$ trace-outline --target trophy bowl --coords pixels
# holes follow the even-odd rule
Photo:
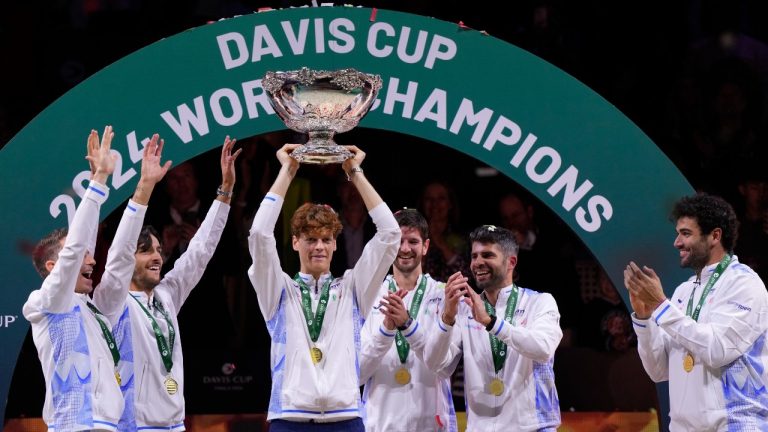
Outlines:
[[[334,134],[345,132],[354,128],[370,109],[382,85],[381,76],[363,73],[353,69],[343,69],[334,71],[314,70],[304,67],[297,71],[279,72],[267,72],[262,81],[262,86],[279,118],[292,130],[308,134],[309,138],[306,144],[292,152],[291,156],[300,163],[315,164],[340,163],[354,155],[345,148],[339,145],[333,140]]]

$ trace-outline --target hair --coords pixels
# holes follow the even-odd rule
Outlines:
[[[469,237],[471,243],[479,242],[485,244],[498,244],[502,251],[506,257],[517,255],[519,248],[513,233],[508,229],[491,225],[483,225],[472,231]]]
[[[675,203],[670,219],[674,222],[678,221],[681,217],[688,217],[696,220],[701,230],[702,234],[709,234],[716,228],[720,228],[722,231],[721,243],[726,252],[732,253],[735,247],[738,235],[738,229],[739,223],[734,210],[730,204],[720,197],[703,193],[699,193],[695,195],[684,197]]]
[[[429,237],[428,223],[421,213],[414,209],[405,208],[397,211],[394,214],[399,226],[412,228],[418,230],[421,236],[423,241],[427,240]]]
[[[47,261],[56,260],[62,248],[61,240],[67,236],[68,232],[68,228],[61,228],[53,231],[39,241],[33,251],[32,257],[35,268],[39,275],[43,278],[47,277],[49,272],[45,265]]]
[[[330,230],[334,239],[340,234],[343,227],[337,214],[330,206],[323,204],[305,203],[296,210],[291,219],[291,234],[298,238],[302,234],[309,234],[321,230]]]
[[[160,241],[160,236],[157,230],[153,226],[149,225],[145,225],[142,229],[139,235],[137,243],[137,252],[145,252],[149,250],[152,246],[152,241],[151,236],[153,236]]]

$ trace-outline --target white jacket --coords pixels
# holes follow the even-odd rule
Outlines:
[[[268,418],[303,421],[310,420],[330,422],[365,416],[360,398],[359,377],[360,330],[364,320],[380,296],[380,284],[396,255],[401,231],[390,210],[383,203],[369,212],[378,231],[368,243],[356,265],[331,283],[329,301],[323,325],[316,346],[323,351],[323,360],[316,365],[311,361],[309,336],[301,305],[301,297],[297,282],[281,269],[273,231],[284,199],[278,195],[269,192],[262,202],[255,216],[249,238],[249,249],[254,262],[247,272],[257,294],[259,305],[272,340],[271,350],[272,387]],[[320,288],[328,275],[315,282],[311,276],[302,274],[312,294],[312,311],[316,310],[319,295],[314,288]]]
[[[126,414],[120,424],[120,431],[183,431],[185,414],[184,403],[184,371],[181,341],[177,316],[185,300],[200,280],[217,246],[227,220],[230,206],[215,199],[184,254],[175,263],[173,269],[166,274],[149,297],[143,292],[132,291],[126,296],[122,296],[124,303],[122,314],[114,330],[121,354],[119,370],[123,379],[123,390],[126,400]],[[166,390],[164,383],[168,375],[160,354],[152,325],[148,317],[134,298],[138,299],[153,315],[165,338],[168,338],[169,330],[164,317],[152,304],[155,295],[168,313],[176,333],[173,347],[171,376],[178,384],[178,391],[171,396]]]
[[[490,332],[484,326],[473,319],[471,308],[461,301],[454,326],[444,324],[438,313],[437,321],[439,330],[429,336],[425,350],[425,362],[434,370],[443,368],[463,351],[466,399],[467,403],[467,432],[554,431],[560,423],[560,407],[554,380],[553,364],[555,351],[562,337],[562,332],[559,326],[559,313],[554,299],[549,293],[541,293],[520,287],[518,300],[512,324],[504,320],[507,302],[512,289],[509,285],[500,291],[495,307],[496,323]],[[507,345],[506,359],[503,368],[496,375],[488,333],[492,334]],[[504,384],[504,392],[499,396],[495,396],[488,391],[489,384],[493,378],[500,378]]]
[[[677,287],[672,297],[661,304],[648,320],[640,320],[633,313],[633,324],[638,337],[638,349],[644,368],[654,382],[669,381],[671,431],[717,431],[736,430],[751,431],[766,430],[768,423],[768,349],[765,342],[768,329],[768,293],[758,275],[735,257],[712,288],[702,308],[697,322],[685,315],[690,295],[694,292],[693,308],[698,304],[704,287],[718,264],[709,265],[703,269],[700,284],[695,283],[695,276]],[[682,362],[686,353],[691,353],[694,360],[693,371],[685,372]]]
[[[33,337],[45,377],[46,389],[43,417],[50,432],[61,432],[91,430],[115,431],[123,408],[123,398],[116,380],[114,361],[97,320],[87,305],[90,300],[87,295],[74,293],[75,287],[87,249],[97,230],[100,206],[107,200],[108,187],[92,181],[75,213],[64,245],[53,269],[43,282],[41,288],[31,293],[23,308],[24,317],[31,322]],[[106,269],[105,277],[108,281],[112,276],[109,264]],[[109,326],[109,322],[102,316],[103,321]]]
[[[426,278],[425,292],[416,318],[402,333],[410,346],[410,351],[404,366],[400,361],[395,340],[396,330],[390,331],[383,325],[384,315],[376,305],[362,329],[361,382],[365,384],[363,399],[366,406],[366,432],[397,432],[458,431],[451,393],[450,377],[459,360],[458,356],[437,373],[429,369],[423,361],[423,352],[426,335],[438,331],[436,317],[444,298],[444,283],[436,281],[424,273],[417,282],[416,288],[408,292],[404,299],[406,309],[410,310],[416,291],[422,279]],[[395,381],[395,372],[403,366],[411,373],[410,383],[402,386]],[[393,278],[390,274],[383,283],[380,292],[386,293]],[[436,416],[441,420],[439,425]]]

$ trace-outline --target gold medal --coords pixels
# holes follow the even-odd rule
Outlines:
[[[494,378],[489,384],[488,389],[490,393],[496,396],[500,396],[504,391],[504,383],[498,378]]]
[[[316,347],[312,347],[311,349],[310,347],[310,355],[313,363],[316,364],[320,363],[323,357],[323,353],[320,349]]]
[[[690,373],[693,369],[694,365],[694,360],[691,354],[690,353],[686,353],[683,360],[683,368],[686,372]]]
[[[114,374],[116,379],[117,384],[120,386],[122,385],[122,382],[121,377],[118,371],[116,369]]]
[[[411,380],[411,376],[409,372],[406,368],[402,367],[401,367],[394,373],[395,380],[398,384],[403,385],[409,384]]]
[[[164,381],[164,385],[168,394],[173,395],[177,393],[178,389],[178,384],[174,378],[172,378],[169,374]]]

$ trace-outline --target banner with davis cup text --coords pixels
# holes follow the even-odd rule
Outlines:
[[[372,109],[359,126],[414,135],[448,146],[492,166],[530,191],[567,223],[606,269],[615,285],[623,287],[622,270],[630,258],[656,268],[670,287],[685,276],[677,266],[667,215],[673,201],[694,191],[681,174],[645,134],[608,102],[569,75],[540,59],[499,39],[440,20],[398,12],[348,7],[322,7],[270,11],[224,20],[161,40],[105,68],[60,98],[34,119],[0,151],[3,243],[1,249],[4,298],[0,308],[0,399],[5,402],[19,347],[29,326],[20,311],[27,297],[41,282],[23,249],[50,231],[68,223],[84,191],[89,172],[83,158],[86,133],[110,123],[117,132],[112,145],[119,162],[109,184],[111,196],[101,212],[104,217],[132,194],[138,177],[142,147],[156,131],[166,140],[164,157],[177,164],[221,144],[224,136],[245,137],[286,128],[269,106],[259,80],[267,71],[352,68],[381,75],[384,85]]]

